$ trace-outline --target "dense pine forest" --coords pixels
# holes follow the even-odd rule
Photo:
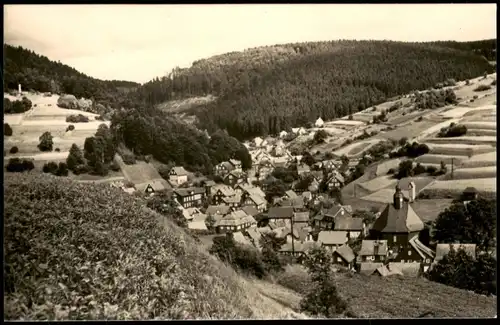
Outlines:
[[[31,50],[4,44],[4,93],[10,89],[17,89],[19,83],[22,85],[23,89],[28,90],[32,89],[41,92],[47,92],[72,94],[79,98],[83,97],[89,99],[93,99],[104,105],[112,105],[119,100],[124,94],[141,85],[135,82],[114,80],[110,81],[104,81],[90,77],[82,73],[71,67],[59,62],[55,62],[44,56],[37,54]]]
[[[155,79],[141,86],[135,83],[123,81],[103,81],[89,77],[65,65],[53,62],[26,49],[4,46],[5,56],[4,88],[15,88],[19,82],[27,89],[69,93],[79,97],[91,98],[116,108],[135,108],[143,115],[155,111],[152,107],[167,101],[209,95],[218,97],[214,102],[191,108],[191,113],[198,118],[198,127],[211,133],[224,128],[229,134],[241,140],[260,135],[272,134],[311,122],[320,117],[327,120],[347,115],[385,101],[389,98],[418,89],[426,89],[448,79],[462,80],[493,72],[495,68],[488,63],[496,54],[496,40],[489,40],[463,43],[455,42],[411,43],[385,41],[342,41],[300,43],[260,47],[238,52],[233,52],[197,61],[188,69],[175,69],[167,76]],[[160,118],[156,112],[154,117],[150,116],[151,121]]]
[[[218,96],[218,100],[212,103],[193,108],[191,112],[198,117],[199,127],[211,131],[222,128],[239,139],[246,139],[254,136],[271,134],[310,122],[320,117],[326,120],[344,116],[380,103],[394,96],[420,89],[426,89],[450,78],[460,80],[471,78],[494,70],[486,58],[476,53],[488,52],[496,40],[471,43],[446,42],[432,43],[409,43],[385,41],[341,41],[306,43],[271,46],[230,53],[195,62],[189,69],[176,69],[168,76],[156,79],[140,87],[135,93],[139,99],[153,105],[166,101],[210,94]]]

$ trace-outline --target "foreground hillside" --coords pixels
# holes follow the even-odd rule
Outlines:
[[[141,204],[120,190],[103,185],[85,185],[45,175],[6,175],[4,205],[5,267],[4,271],[5,287],[4,303],[5,319],[13,320],[84,319],[109,319],[270,318],[302,317],[270,296],[279,291],[281,296],[298,301],[299,297],[286,289],[269,286],[266,294],[261,293],[263,284],[242,277],[198,247],[194,239],[168,220],[142,208]]]
[[[334,41],[271,46],[231,53],[195,62],[191,68],[173,71],[171,75],[151,82],[139,88],[135,95],[150,104],[159,104],[165,101],[196,96],[214,95],[218,100],[194,107],[191,111],[198,119],[200,128],[211,130],[224,127],[232,135],[240,139],[244,139],[258,135],[275,134],[280,131],[312,122],[320,116],[325,120],[341,117],[383,102],[392,97],[420,89],[426,89],[448,79],[462,80],[472,78],[494,69],[483,56],[477,55],[472,51],[457,49],[456,45],[447,48],[445,44],[391,42],[387,41]]]
[[[4,92],[10,89],[18,90],[18,84],[22,84],[22,89],[27,90],[32,89],[41,92],[47,92],[73,94],[78,98],[91,98],[105,105],[109,104],[111,105],[122,97],[129,91],[139,86],[139,84],[134,82],[113,80],[114,81],[104,81],[90,77],[80,72],[73,68],[58,62],[52,61],[46,57],[24,48],[20,47],[15,47],[4,44]]]

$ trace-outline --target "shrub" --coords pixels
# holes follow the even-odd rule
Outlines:
[[[434,175],[436,173],[437,169],[435,166],[429,166],[426,168],[426,172],[430,174],[430,175]]]
[[[76,115],[70,115],[66,117],[66,122],[75,123],[84,123],[89,122],[89,118],[87,116],[80,114]]]
[[[60,162],[57,169],[56,174],[56,176],[68,176],[69,173],[67,164],[63,162]]]
[[[77,166],[85,163],[82,151],[80,149],[76,144],[72,144],[68,156],[66,160],[66,163],[68,167],[68,169],[74,171]]]
[[[395,172],[394,168],[390,168],[387,172],[388,175],[394,174]]]
[[[473,98],[474,99],[478,99],[478,95],[474,95]]]
[[[132,165],[136,163],[136,159],[134,155],[130,154],[122,154],[122,158],[123,162],[127,165]]]
[[[351,115],[353,114],[349,115],[348,119],[351,120],[353,120],[353,115]]]
[[[3,103],[4,101],[3,110],[4,108],[4,113],[6,113],[8,114],[12,112],[13,105],[11,101],[7,98],[4,97]]]
[[[486,85],[482,84],[483,85],[480,85],[476,88],[473,90],[476,92],[485,91],[491,89],[491,86],[490,85]]]
[[[408,138],[406,137],[402,137],[398,142],[398,143],[400,146],[404,146],[408,141]]]
[[[85,174],[89,172],[90,170],[90,169],[87,165],[83,164],[79,164],[74,167],[73,170],[72,170],[75,175]]]
[[[53,149],[53,138],[50,132],[44,132],[39,138],[40,142],[38,146],[39,150],[42,151],[52,151]]]
[[[453,123],[447,128],[442,128],[439,133],[437,137],[456,137],[464,135],[467,133],[467,127],[464,125],[454,125]]]
[[[114,161],[110,164],[109,168],[113,171],[117,172],[120,171],[120,167],[118,163]]]
[[[492,86],[496,86],[496,79],[492,81],[490,85]]]
[[[415,121],[418,122],[422,121],[423,120],[423,116],[418,117]]]
[[[13,131],[9,124],[8,123],[4,123],[4,136],[12,136],[13,132]]]
[[[6,166],[6,170],[9,172],[21,172],[33,170],[35,167],[32,159],[11,158]]]
[[[57,152],[60,152],[60,148],[57,148],[53,151]]]
[[[71,124],[66,128],[66,132],[71,131],[73,131],[75,128],[75,126]]]
[[[420,164],[422,163],[417,163],[417,164],[413,170],[414,175],[418,175],[422,174],[426,172],[426,168],[425,167]]]
[[[470,80],[466,80],[465,84],[468,85],[470,84]]]
[[[13,146],[10,150],[9,152],[12,154],[16,154],[19,150],[17,146]]]
[[[104,121],[105,121],[105,120],[104,116],[100,115],[99,115],[95,117],[95,120]]]
[[[49,162],[49,163],[44,164],[43,169],[42,169],[44,173],[48,173],[53,174],[55,175],[58,169],[58,167],[57,163],[53,162]]]

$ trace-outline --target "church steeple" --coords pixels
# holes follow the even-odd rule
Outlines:
[[[395,192],[393,196],[393,200],[394,208],[398,210],[402,208],[403,207],[404,197],[404,196],[399,185],[399,183],[396,187]]]

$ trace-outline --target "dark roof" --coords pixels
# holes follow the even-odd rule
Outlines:
[[[254,217],[259,214],[259,211],[253,206],[243,206],[245,207],[241,208],[245,213]]]
[[[380,255],[384,256],[387,255],[388,251],[387,240],[363,240],[362,242],[362,246],[358,254],[360,256],[369,256]],[[375,253],[375,246],[379,247],[378,248],[376,255]]]
[[[383,263],[364,262],[363,262],[361,263],[360,264],[360,268],[359,273],[362,274],[367,275],[371,275],[379,268],[384,266]]]
[[[186,170],[181,166],[179,167],[172,167],[171,171],[175,173],[175,175],[179,176],[183,176],[188,174]]]
[[[308,222],[309,220],[309,212],[307,211],[303,212],[295,212],[294,215],[294,222]]]
[[[224,215],[230,212],[232,208],[226,205],[211,205],[209,206],[208,206],[205,212],[208,215],[213,215],[215,214]]]
[[[277,218],[281,219],[284,218],[292,218],[294,214],[294,211],[292,207],[271,207],[268,212],[268,218],[276,219]]]
[[[196,187],[191,187],[189,188],[179,188],[174,190],[175,193],[183,197],[196,194],[203,194],[205,193],[205,189],[204,188]]]
[[[379,217],[375,222],[372,229],[379,232],[388,233],[407,233],[411,232],[420,231],[425,227],[422,221],[415,212],[410,205],[404,202],[400,209],[396,209],[393,204],[388,204]]]
[[[340,217],[335,220],[335,225],[334,229],[336,230],[355,231],[362,231],[363,229],[363,219],[361,218],[344,217]]]
[[[336,253],[343,258],[346,262],[350,263],[355,260],[355,255],[352,249],[346,244],[345,244],[335,250],[335,254]]]
[[[347,238],[347,232],[343,231],[320,231],[318,235],[318,242],[325,245],[341,245],[346,243],[348,239]]]
[[[279,201],[278,205],[279,204],[282,207],[291,207],[300,208],[304,206],[304,199],[301,197],[297,197],[294,199],[286,199]]]

